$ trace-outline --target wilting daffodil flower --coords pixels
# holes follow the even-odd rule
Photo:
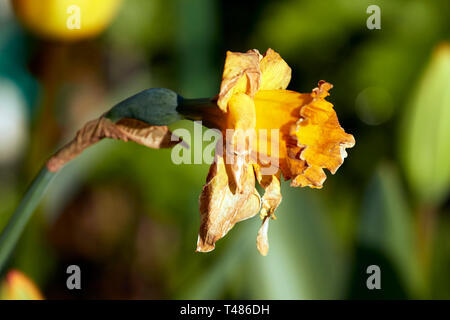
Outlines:
[[[281,174],[294,187],[304,187],[321,188],[326,178],[324,168],[334,174],[347,156],[345,149],[353,146],[355,142],[353,136],[345,133],[340,126],[332,104],[325,100],[332,85],[321,80],[317,87],[307,94],[286,90],[291,78],[291,69],[278,53],[269,49],[263,57],[256,49],[243,53],[227,52],[219,96],[209,99],[185,99],[168,89],[149,89],[122,102],[98,119],[89,122],[77,133],[77,137],[47,161],[48,170],[55,172],[84,149],[105,137],[136,142],[152,148],[165,148],[174,146],[181,140],[174,136],[164,124],[172,123],[184,117],[193,120],[202,120],[206,126],[220,130],[223,138],[219,144],[200,197],[201,224],[197,244],[197,251],[206,252],[213,250],[217,241],[224,236],[236,223],[254,216],[259,212],[262,224],[257,236],[257,248],[263,256],[268,253],[268,225],[282,199],[280,187]],[[269,133],[262,138],[247,133],[262,130]],[[261,198],[255,187],[256,180],[265,191]]]
[[[0,269],[5,263],[29,218],[56,172],[85,149],[104,138],[110,138],[136,142],[151,148],[169,148],[183,141],[171,133],[167,126],[181,119],[200,120],[207,127],[217,129],[222,133],[222,139],[218,142],[214,160],[200,196],[200,210],[201,220],[196,251],[205,252],[213,250],[217,241],[224,236],[236,223],[254,216],[259,212],[263,223],[257,235],[257,248],[263,256],[268,253],[268,225],[282,199],[280,185],[281,174],[294,187],[304,187],[321,188],[326,178],[324,168],[334,174],[347,156],[345,149],[353,146],[355,141],[352,135],[346,134],[340,126],[332,104],[325,100],[332,85],[324,81],[319,81],[318,86],[309,93],[302,93],[286,90],[291,78],[291,70],[278,53],[269,49],[263,57],[256,49],[243,53],[227,52],[220,91],[216,97],[204,99],[186,99],[171,90],[163,88],[148,89],[124,100],[97,119],[90,121],[79,131],[74,139],[63,147],[50,158],[29,189],[0,237]],[[261,198],[255,187],[256,181],[265,190]],[[248,132],[262,132],[266,134],[253,135]]]
[[[262,255],[267,255],[268,243],[267,233],[269,220],[275,218],[274,213],[281,201],[280,180],[281,172],[285,180],[291,180],[291,186],[321,188],[326,178],[324,167],[334,174],[347,156],[345,149],[353,146],[355,141],[352,135],[346,134],[340,126],[332,104],[325,100],[332,85],[322,80],[309,95],[286,90],[291,78],[291,69],[277,52],[269,49],[263,57],[257,50],[251,50],[246,53],[228,52],[223,73],[223,77],[217,103],[218,113],[206,112],[201,118],[214,125],[224,133],[223,152],[216,154],[200,198],[201,223],[197,246],[197,251],[207,252],[214,249],[215,242],[221,238],[238,222],[252,217],[259,212],[263,223],[257,235],[257,247]],[[271,136],[265,143],[278,145],[277,155],[271,154],[273,148],[259,148],[262,140],[252,141],[255,137],[247,136],[242,139],[241,132],[256,130],[279,131],[278,140]],[[264,173],[268,158],[276,161],[277,167],[269,174]],[[264,195],[260,197],[255,187],[255,179],[265,191]],[[233,135],[226,135],[225,130],[234,129]]]

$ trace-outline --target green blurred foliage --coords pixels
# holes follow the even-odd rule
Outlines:
[[[411,186],[419,198],[419,201],[429,205],[438,205],[447,198],[450,185],[450,145],[449,141],[450,133],[450,45],[446,44],[437,48],[417,87],[411,97],[407,106],[408,112],[405,116],[405,122],[400,143],[400,150]]]
[[[416,297],[425,296],[424,292],[424,281],[420,272],[420,267],[419,256],[414,241],[414,224],[406,198],[399,179],[398,174],[392,166],[384,164],[377,170],[365,194],[358,232],[361,246],[371,250],[376,250],[383,254],[393,267],[407,291],[413,293]]]
[[[68,48],[90,53],[99,59],[90,61],[89,55],[72,55],[73,78],[64,79],[50,110],[59,116],[52,120],[61,130],[53,135],[62,145],[83,122],[100,114],[127,96],[149,87],[167,87],[189,98],[213,96],[218,90],[226,50],[243,51],[257,47],[262,53],[269,47],[279,52],[293,69],[290,89],[309,93],[321,78],[335,84],[329,99],[334,105],[342,126],[356,138],[356,145],[336,175],[329,174],[323,190],[292,189],[286,182],[282,184],[283,201],[269,230],[270,249],[268,257],[259,257],[254,243],[260,222],[257,218],[240,223],[208,254],[194,253],[199,223],[198,200],[209,165],[173,165],[169,150],[152,150],[130,143],[104,141],[86,151],[58,175],[41,207],[27,229],[10,264],[31,275],[48,298],[172,298],[195,299],[238,298],[244,299],[449,298],[450,230],[448,191],[450,178],[449,159],[450,61],[448,47],[441,44],[450,40],[449,2],[445,0],[428,1],[412,0],[384,1],[314,0],[250,1],[124,0],[124,5],[110,28],[99,38]],[[12,78],[27,98],[30,107],[40,111],[44,105],[36,99],[36,82],[41,82],[39,97],[46,94],[41,75],[29,66],[38,65],[46,44],[25,34],[11,17],[0,30],[0,54],[0,76]],[[16,163],[0,165],[0,231],[34,173],[47,155],[30,156],[31,143]],[[79,264],[86,275],[86,289],[79,293],[68,292],[65,287],[65,268],[70,264]],[[366,267],[373,264],[380,265],[382,274],[382,291],[369,291],[366,286]],[[368,30],[366,7],[375,3],[381,7],[381,30]],[[194,137],[194,123],[182,120],[170,129],[187,128]],[[47,135],[30,127],[27,132],[38,141],[48,139]],[[190,141],[192,151],[207,146],[208,142]],[[123,233],[113,233],[115,224],[123,224]],[[40,119],[37,112],[30,123],[51,122]],[[65,238],[54,226],[68,228]],[[103,248],[102,254],[92,255],[91,248]],[[5,57],[12,50],[19,53]]]

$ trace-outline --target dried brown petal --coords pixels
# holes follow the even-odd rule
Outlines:
[[[291,69],[285,61],[281,57],[278,53],[273,50],[269,48],[264,55],[263,59],[260,61],[261,79],[261,83],[260,90],[271,90],[286,89],[291,79]]]
[[[257,237],[257,248],[261,255],[266,256],[268,252],[269,248],[268,235],[268,230],[270,218],[266,217],[263,221],[263,222],[258,232]]]
[[[207,181],[200,197],[200,208],[201,222],[197,245],[197,251],[206,252],[213,250],[215,246],[215,242],[227,234],[228,231],[238,222],[252,217],[258,213],[260,207],[259,202],[259,196],[254,186],[255,182],[254,172],[250,165],[247,165],[246,176],[242,179],[240,188],[238,189],[232,176],[233,167],[224,163],[224,157],[216,154],[215,161],[212,165],[208,174]]]
[[[258,51],[254,49],[255,50],[250,50],[246,53],[232,52],[228,51],[225,63],[222,79],[218,102],[218,105],[222,111],[227,112],[227,108],[228,100],[236,93],[244,93],[252,97],[259,90],[261,78],[261,72],[259,66],[259,61],[263,58]]]
[[[254,164],[254,166],[256,177],[261,187],[265,189],[265,192],[262,198],[262,202],[260,215],[262,219],[269,217],[273,217],[274,212],[281,202],[282,199],[280,183],[280,177],[281,175],[280,170],[274,175],[263,175],[261,172],[261,168],[259,164]]]
[[[268,236],[268,225],[270,219],[275,219],[274,212],[281,202],[282,198],[281,193],[280,180],[281,174],[280,170],[274,175],[262,175],[261,168],[260,164],[254,164],[255,174],[260,186],[264,188],[265,192],[262,198],[262,202],[261,207],[260,216],[263,222],[258,232],[257,239],[257,248],[263,256],[267,255],[269,247]]]

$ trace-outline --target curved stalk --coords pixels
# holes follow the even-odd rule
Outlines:
[[[50,183],[56,174],[56,173],[51,172],[44,166],[29,187],[16,210],[6,226],[0,236],[0,271],[3,269],[9,257],[25,227],[32,214],[38,205]]]
[[[191,120],[202,120],[206,126],[218,126],[221,120],[220,111],[217,107],[214,98],[200,99],[185,99],[168,89],[162,88],[145,90],[123,101],[115,106],[101,118],[87,123],[77,134],[76,138],[70,143],[57,152],[41,170],[26,192],[15,212],[0,235],[0,272],[4,267],[6,263],[32,214],[38,205],[51,181],[61,167],[91,145],[106,137],[134,141],[152,148],[170,147],[165,138],[170,131],[159,128],[152,131],[144,128],[142,131],[143,137],[135,137],[137,127],[125,128],[118,130],[112,122],[106,129],[100,123],[104,117],[114,122],[124,118],[136,119],[153,126],[165,126],[184,118]],[[50,160],[57,158],[55,163]]]

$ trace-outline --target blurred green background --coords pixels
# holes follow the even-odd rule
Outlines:
[[[260,256],[254,245],[260,222],[257,218],[240,223],[208,254],[194,253],[199,225],[198,200],[209,165],[173,165],[169,150],[151,150],[136,144],[105,140],[86,151],[58,175],[25,231],[7,269],[19,269],[35,281],[47,298],[76,299],[108,298],[143,299],[307,299],[450,298],[450,43],[450,2],[446,0],[425,1],[417,0],[326,0],[249,1],[177,0],[124,0],[114,20],[99,37],[75,42],[49,41],[26,31],[16,19],[9,0],[0,0],[0,231],[4,227],[30,181],[51,153],[69,139],[84,122],[96,117],[127,96],[149,87],[167,87],[188,98],[215,96],[218,92],[226,50],[241,51],[256,48],[263,52],[269,47],[279,52],[293,69],[290,89],[309,93],[321,78],[334,84],[329,100],[333,103],[343,128],[355,136],[356,145],[336,175],[329,174],[323,190],[293,189],[286,183],[282,184],[283,201],[269,230],[270,250],[267,257]],[[80,265],[82,272],[82,291],[66,289],[66,268],[71,264]],[[368,30],[366,8],[373,3],[381,7],[381,30]],[[368,290],[366,267],[377,264],[381,269],[381,290]],[[173,126],[194,129],[191,122],[183,121]]]

